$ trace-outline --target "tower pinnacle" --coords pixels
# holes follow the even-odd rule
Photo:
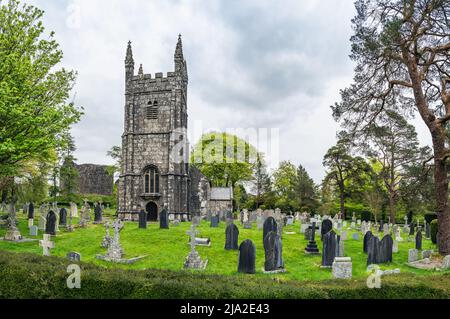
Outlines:
[[[126,66],[134,66],[134,62],[132,50],[131,43],[131,41],[128,42],[126,57],[125,62]]]

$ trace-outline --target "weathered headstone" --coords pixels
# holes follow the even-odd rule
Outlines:
[[[370,231],[366,232],[366,233],[364,237],[363,244],[363,249],[364,253],[367,253],[368,251],[368,247],[370,239],[374,236],[373,235],[371,231]]]
[[[352,262],[350,257],[336,257],[332,265],[332,274],[334,279],[351,279],[352,277]]]
[[[112,241],[112,239],[110,235],[110,224],[111,223],[107,222],[105,224],[105,235],[102,241],[101,246],[101,247],[106,248],[108,248]]]
[[[322,267],[332,267],[332,264],[336,255],[336,248],[337,244],[336,239],[336,234],[332,229],[331,231],[323,235],[323,241],[322,262]]]
[[[353,240],[359,240],[359,234],[358,233],[354,233],[352,236]]]
[[[264,241],[265,255],[265,264],[264,268],[266,272],[271,272],[280,270],[284,269],[284,263],[282,257],[282,244],[281,239],[276,232],[271,231],[267,235]]]
[[[255,246],[251,240],[244,240],[239,247],[238,268],[238,272],[240,273],[251,274],[255,274],[255,266],[256,254],[256,250]]]
[[[217,228],[219,226],[220,220],[219,216],[215,215],[211,217],[210,227],[213,228]]]
[[[422,250],[422,232],[420,228],[418,228],[418,229],[415,240],[415,248],[418,250]]]
[[[316,243],[315,238],[315,234],[316,224],[314,221],[312,225],[310,228],[311,233],[309,238],[309,242],[306,248],[305,249],[305,253],[308,254],[319,254],[319,250]]]
[[[450,255],[446,255],[448,256],[445,256],[443,260],[442,269],[444,269],[445,270],[450,269]]]
[[[263,227],[263,243],[268,233],[272,231],[276,233],[278,232],[278,228],[277,223],[273,217],[268,217],[265,221]]]
[[[97,224],[102,223],[102,216],[103,212],[102,207],[100,203],[97,203],[94,208],[94,224]]]
[[[80,262],[81,260],[81,254],[76,252],[69,252],[67,255],[67,257],[70,261],[75,262]]]
[[[259,215],[258,214],[256,222],[257,224],[257,228],[258,230],[262,230],[263,229],[264,221],[264,217]]]
[[[416,249],[409,249],[408,254],[408,263],[414,262],[418,260],[419,259],[418,255],[419,257],[419,251]]]
[[[190,236],[190,240],[191,250],[189,254],[186,258],[184,265],[184,269],[189,269],[202,270],[206,268],[208,261],[207,259],[203,261],[198,253],[195,248],[196,246],[196,236],[198,233],[194,224],[191,225],[191,230],[186,233]]]
[[[322,222],[321,231],[321,238],[323,241],[323,236],[329,232],[333,229],[333,224],[331,220],[327,219],[326,219]],[[330,265],[331,267],[331,263],[332,263],[331,261]]]
[[[433,254],[433,250],[423,250],[422,253],[422,259],[429,258],[431,258]]]
[[[160,229],[169,229],[169,216],[168,212],[166,208],[162,208],[164,209],[160,212],[160,217],[159,215],[160,221]]]
[[[60,217],[59,221],[59,225],[64,226],[66,226],[67,222],[67,210],[65,208],[61,208],[59,215]]]
[[[139,213],[139,229],[147,229],[147,214],[145,210],[141,209]]]
[[[397,240],[394,240],[393,245],[392,252],[394,253],[398,253],[399,251],[399,245]]]
[[[389,235],[384,236],[380,243],[379,263],[388,263],[392,262],[392,260],[393,246],[394,242],[391,236],[392,235],[387,234]]]
[[[226,229],[225,234],[226,232],[225,249],[226,250],[238,250],[238,241],[239,231],[238,227],[234,224],[229,224]]]
[[[367,261],[367,265],[378,264],[380,259],[380,242],[379,238],[375,236],[371,236],[368,243],[367,254],[368,254]]]
[[[29,205],[28,210],[28,219],[34,219],[34,205],[32,201]]]
[[[31,226],[29,229],[29,235],[32,236],[38,236],[38,227],[36,226]]]
[[[51,210],[47,215],[46,221],[45,234],[53,235],[54,237],[56,234],[56,226],[57,218],[55,213]]]
[[[54,248],[54,242],[51,241],[51,235],[49,234],[44,234],[43,236],[43,240],[40,240],[39,244],[43,249],[43,255],[46,256],[50,256],[50,249]]]

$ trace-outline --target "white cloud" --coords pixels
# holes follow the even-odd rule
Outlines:
[[[339,99],[338,91],[350,82],[353,74],[353,67],[349,59],[351,29],[350,20],[354,14],[353,1],[331,0],[244,1],[164,0],[155,1],[137,0],[132,1],[114,0],[70,0],[60,1],[28,0],[46,11],[45,24],[49,30],[54,30],[64,52],[64,66],[77,70],[79,74],[76,89],[76,102],[85,108],[85,115],[73,130],[78,149],[76,155],[79,161],[106,164],[112,162],[105,154],[111,146],[120,144],[123,127],[124,83],[124,59],[127,41],[132,40],[136,70],[141,62],[146,73],[166,72],[173,70],[173,55],[178,33],[183,34],[184,51],[187,60],[190,79],[188,98],[190,125],[195,121],[202,121],[205,126],[221,129],[247,127],[279,128],[281,136],[280,159],[304,165],[316,182],[320,182],[324,174],[322,159],[327,149],[334,143],[337,126],[331,117],[329,106]]]

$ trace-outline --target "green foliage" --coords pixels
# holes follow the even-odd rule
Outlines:
[[[313,181],[303,166],[296,167],[290,162],[282,162],[277,170],[273,174],[273,187],[276,197],[275,206],[286,212],[291,211],[308,210],[306,211],[313,212],[318,206],[318,202],[316,196],[317,188]]]
[[[252,180],[253,171],[253,167],[256,161],[257,154],[257,150],[251,145],[237,136],[224,133],[214,132],[203,135],[200,140],[195,146],[191,154],[190,162],[194,165],[212,182],[213,186],[220,187],[224,187],[235,186],[236,183],[248,181]]]
[[[71,155],[67,155],[64,159],[63,165],[61,167],[59,172],[60,174],[60,180],[61,190],[60,188],[61,195],[68,199],[75,200],[75,194],[77,193],[78,189],[79,174],[78,171],[75,167],[74,157]]]
[[[435,244],[437,243],[438,224],[438,220],[436,219],[432,221],[431,221],[430,225],[431,239],[432,243]]]
[[[139,271],[104,268],[81,262],[81,289],[68,289],[66,285],[67,267],[71,262],[66,259],[53,257],[44,257],[32,254],[19,254],[0,251],[0,267],[2,271],[0,278],[0,298],[9,299],[153,299],[362,299],[394,299],[417,298],[422,299],[437,298],[450,299],[450,275],[445,275],[423,278],[419,276],[399,275],[383,278],[383,289],[367,289],[366,279],[346,281],[330,280],[322,282],[306,281],[274,281],[271,277],[261,278],[250,275],[213,275],[182,271],[149,270]]]
[[[56,68],[63,56],[54,37],[54,33],[46,34],[42,21],[43,11],[28,5],[22,5],[16,0],[10,0],[0,5],[0,124],[0,176],[20,176],[25,162],[35,160],[46,160],[51,157],[56,147],[63,142],[64,134],[72,124],[77,122],[81,115],[81,111],[75,107],[73,103],[66,103],[76,77],[75,72]]]

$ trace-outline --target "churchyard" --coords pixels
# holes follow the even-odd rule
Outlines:
[[[124,254],[124,258],[144,257],[132,264],[122,264],[98,259],[97,255],[106,253],[107,249],[101,247],[105,232],[105,223],[114,221],[114,210],[104,209],[102,223],[93,224],[94,216],[92,212],[91,220],[85,228],[79,226],[79,218],[73,218],[74,231],[69,232],[65,227],[60,226],[56,236],[50,236],[55,248],[50,248],[50,255],[66,259],[69,252],[81,253],[81,261],[108,268],[132,269],[136,270],[155,269],[182,271],[185,260],[190,251],[188,232],[192,224],[191,222],[169,222],[169,229],[160,229],[160,222],[148,223],[147,229],[140,229],[138,222],[125,222],[124,227],[120,234],[120,241]],[[322,263],[323,243],[320,238],[320,232],[316,230],[315,238],[319,254],[306,255],[305,250],[309,242],[301,231],[301,221],[293,219],[293,224],[284,226],[282,230],[282,256],[285,272],[279,273],[265,273],[265,251],[263,243],[263,230],[258,228],[257,222],[247,222],[252,226],[244,225],[238,219],[234,221],[239,230],[238,245],[249,238],[256,246],[256,272],[253,276],[264,278],[276,278],[282,281],[329,280],[333,278],[332,269],[321,267]],[[197,251],[203,260],[207,259],[208,263],[203,271],[205,274],[238,275],[238,250],[225,250],[227,221],[220,220],[217,227],[211,227],[211,222],[203,219],[197,228],[199,238],[209,238],[210,246],[196,246]],[[346,236],[343,256],[352,258],[352,279],[364,279],[368,277],[367,264],[368,254],[363,252],[363,235],[356,224],[352,229],[351,221],[347,221],[340,231],[333,229],[337,233]],[[418,269],[408,265],[409,250],[415,248],[415,235],[408,240],[408,234],[401,230],[402,241],[398,243],[398,252],[392,254],[392,262],[379,264],[381,270],[390,270],[413,276],[425,276],[450,272]],[[25,213],[17,212],[18,230],[25,237],[36,241],[18,243],[0,240],[0,250],[41,255],[44,251],[37,240],[42,240],[44,231],[39,231],[38,236],[29,236],[29,222]],[[436,250],[436,246],[423,234],[422,250]],[[373,234],[383,237],[383,233],[372,227]],[[0,237],[4,236],[7,230],[4,225],[0,230]],[[34,224],[39,225],[38,212],[34,219]],[[353,238],[358,234],[358,239]],[[111,230],[111,236],[115,231]]]

